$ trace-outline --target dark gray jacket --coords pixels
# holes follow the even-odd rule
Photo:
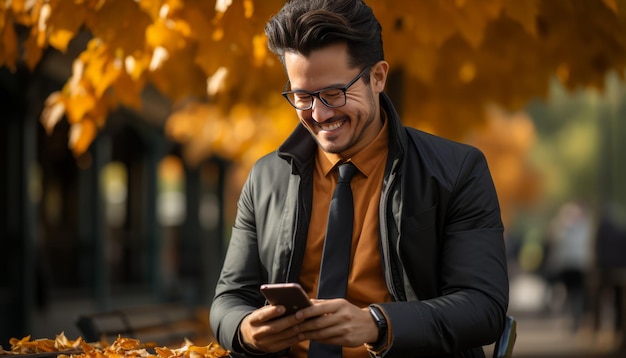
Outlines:
[[[508,277],[502,225],[498,200],[485,158],[478,149],[403,126],[388,97],[381,93],[381,104],[389,120],[389,150],[380,203],[380,250],[385,263],[385,278],[394,302],[381,304],[393,329],[392,344],[385,357],[459,356],[466,357],[484,357],[481,347],[495,341],[502,330],[508,305]],[[236,340],[239,323],[245,316],[266,303],[258,288],[264,282],[297,282],[304,251],[312,205],[312,176],[316,147],[314,139],[302,125],[298,125],[292,134],[278,150],[260,159],[251,170],[238,202],[238,212],[210,314],[212,328],[220,344],[236,354],[242,352]]]

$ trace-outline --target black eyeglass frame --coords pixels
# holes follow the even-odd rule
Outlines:
[[[288,80],[282,93],[283,97],[288,101],[291,106],[298,110],[310,110],[313,106],[314,101],[313,98],[316,98],[328,108],[338,108],[344,106],[347,102],[347,90],[366,74],[371,70],[371,66],[366,66],[360,73],[343,87],[328,87],[314,92],[304,91],[305,90],[286,91],[290,85],[290,81]],[[340,105],[332,105],[327,102],[320,94],[329,90],[341,90],[343,93],[344,102]],[[299,107],[294,104],[289,98],[289,94],[304,94],[308,95],[312,97],[311,102],[308,107]]]

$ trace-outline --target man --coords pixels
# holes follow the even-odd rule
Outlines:
[[[239,198],[237,216],[211,310],[211,326],[220,344],[234,355],[305,357],[311,343],[343,347],[343,357],[385,356],[390,357],[485,357],[481,347],[496,341],[503,327],[508,304],[508,284],[502,222],[496,194],[484,156],[477,149],[404,127],[389,98],[383,93],[389,69],[383,54],[380,25],[369,7],[359,0],[291,0],[265,25],[270,48],[283,62],[288,79],[284,94],[295,110],[301,122],[278,150],[259,160],[252,169]],[[354,198],[354,218],[347,294],[340,298],[316,299],[329,204],[337,181],[336,164],[351,162],[359,170],[350,183]],[[258,287],[263,283],[300,282],[314,304],[284,318],[285,306],[267,305]],[[331,356],[309,352],[309,356]]]

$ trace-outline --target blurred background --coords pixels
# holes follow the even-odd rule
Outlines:
[[[208,310],[235,214],[236,199],[253,161],[277,147],[298,123],[294,112],[280,94],[286,80],[281,64],[267,49],[263,30],[266,20],[283,6],[280,0],[79,0],[0,0],[0,299],[0,345],[8,349],[10,337],[52,338],[63,331],[71,340],[85,333],[75,325],[79,316],[172,302]],[[616,357],[625,355],[626,219],[626,172],[623,155],[626,151],[626,2],[618,0],[453,0],[400,2],[369,0],[383,27],[386,56],[392,68],[387,88],[406,125],[479,147],[487,156],[501,202],[510,268],[510,313],[519,320],[515,357]]]

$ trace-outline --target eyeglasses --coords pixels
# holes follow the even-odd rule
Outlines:
[[[288,81],[282,94],[295,109],[300,110],[310,110],[313,106],[313,99],[314,97],[321,101],[326,106],[330,108],[335,108],[344,106],[347,100],[346,91],[362,77],[369,72],[371,67],[369,66],[361,71],[358,75],[343,87],[332,87],[313,92],[303,91],[305,90],[285,91],[290,87],[290,82]]]

